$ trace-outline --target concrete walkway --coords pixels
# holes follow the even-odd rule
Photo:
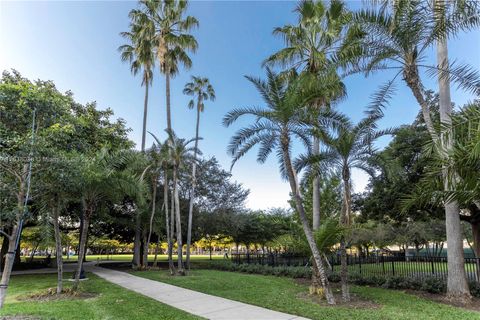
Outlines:
[[[123,272],[92,266],[87,270],[110,282],[179,309],[183,310],[189,313],[209,319],[228,320],[236,319],[241,320],[294,320],[308,320],[308,319],[275,311],[243,303],[182,288],[160,282],[139,277]]]

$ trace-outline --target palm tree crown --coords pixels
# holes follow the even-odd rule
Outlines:
[[[203,112],[204,108],[204,104],[203,101],[208,100],[214,101],[216,97],[215,96],[215,91],[208,78],[202,77],[192,76],[192,81],[186,84],[183,90],[184,94],[197,97],[197,107],[199,112]],[[190,100],[188,105],[191,110],[195,107],[195,100]]]

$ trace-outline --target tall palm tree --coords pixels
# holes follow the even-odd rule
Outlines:
[[[183,65],[184,69],[190,69],[192,62],[186,51],[195,52],[198,46],[197,41],[189,32],[199,24],[196,18],[192,16],[185,16],[189,1],[183,0],[141,0],[139,9],[132,10],[132,15],[137,22],[145,27],[143,32],[150,38],[154,47],[154,51],[160,67],[160,72],[165,75],[166,87],[167,130],[172,130],[171,119],[170,90],[170,81],[179,71],[179,65]]]
[[[148,104],[148,91],[153,79],[153,70],[155,62],[155,57],[153,53],[153,44],[150,37],[143,32],[145,26],[139,23],[134,20],[134,10],[132,10],[129,15],[132,20],[130,24],[130,31],[121,33],[119,34],[129,42],[117,48],[120,52],[122,61],[129,61],[132,75],[136,75],[140,72],[142,72],[142,80],[141,85],[145,86],[144,107],[142,133],[141,152],[145,151],[146,131]]]
[[[352,188],[351,173],[352,169],[359,169],[373,175],[369,162],[373,154],[372,142],[376,139],[383,135],[393,133],[393,130],[377,130],[376,122],[384,115],[380,112],[371,112],[367,117],[355,125],[348,121],[344,121],[342,125],[337,129],[338,133],[333,137],[326,135],[322,135],[322,140],[327,149],[321,158],[325,163],[321,166],[324,168],[335,168],[337,175],[342,177],[343,187],[343,201],[340,220],[341,224],[347,229],[351,223],[352,197]],[[350,301],[350,294],[348,284],[348,271],[346,249],[346,239],[343,234],[340,240],[341,260],[341,269],[342,299],[346,302]]]
[[[258,163],[264,163],[272,152],[276,152],[282,176],[288,181],[295,200],[295,205],[300,217],[301,223],[311,251],[318,268],[321,283],[327,300],[329,304],[336,304],[330,287],[322,261],[320,252],[315,241],[312,229],[308,220],[303,203],[303,199],[299,189],[297,174],[293,167],[291,156],[292,140],[299,139],[309,151],[311,149],[310,128],[304,125],[304,119],[308,115],[304,106],[320,94],[324,88],[319,88],[315,85],[311,91],[304,82],[299,82],[278,75],[267,68],[267,81],[251,77],[246,77],[254,85],[261,95],[266,105],[264,108],[250,107],[235,109],[229,112],[224,118],[223,122],[225,126],[230,126],[241,117],[249,115],[254,117],[253,124],[239,130],[231,139],[228,149],[229,154],[233,157],[232,166],[255,146],[259,146],[257,159]],[[329,84],[328,79],[317,84]]]
[[[438,75],[441,80],[442,102],[444,113],[448,115],[450,103],[447,92],[447,83],[445,79],[452,80],[457,83],[459,87],[480,94],[480,75],[467,65],[449,65],[445,57],[445,44],[440,44],[441,48],[439,53],[442,58],[438,65],[429,65],[426,58],[427,52],[437,41],[443,42],[448,36],[472,25],[478,25],[479,13],[463,18],[457,14],[453,14],[448,18],[443,19],[444,23],[439,23],[428,2],[405,0],[389,1],[360,11],[354,16],[358,26],[347,37],[341,56],[343,60],[349,60],[354,62],[351,72],[363,72],[367,75],[373,72],[383,70],[396,70],[394,77],[383,86],[377,94],[377,105],[384,105],[395,89],[395,81],[400,75],[413,94],[421,108],[423,118],[429,133],[436,146],[438,151],[442,152],[441,140],[432,120],[428,103],[425,97],[425,88],[421,79],[420,68],[430,75]],[[447,293],[451,298],[462,300],[470,295],[466,278],[464,264],[458,205],[454,203],[445,203],[447,235],[449,270],[448,278]],[[466,4],[474,2],[459,1]],[[477,12],[474,7],[471,12]],[[445,122],[447,117],[443,117]]]
[[[480,15],[476,6],[464,1],[447,2],[442,0],[434,0],[432,6],[433,15],[438,29],[445,29],[447,24],[452,24],[455,28],[455,20],[461,24],[465,21],[468,21],[470,16],[476,17],[474,21],[469,21],[469,24],[480,25]],[[443,126],[451,127],[452,122],[452,104],[450,94],[450,77],[438,74],[439,94],[440,121]],[[457,201],[449,201],[445,201],[446,222],[447,234],[462,234],[459,216],[460,210],[459,205]],[[441,70],[449,71],[447,36],[447,32],[440,32],[440,35],[436,42],[437,50],[437,64]],[[465,281],[457,283],[463,276],[463,270],[462,273],[448,277],[447,285],[449,294],[464,296],[469,299],[468,285]],[[453,147],[453,134],[447,135],[443,130],[440,134],[441,153],[444,158],[451,161],[449,154]],[[445,164],[442,174],[444,177],[444,190],[456,190],[455,179],[448,179],[448,170]],[[463,253],[463,239],[460,237],[450,237],[449,248],[455,248],[455,252]],[[463,268],[462,257],[458,259],[452,259],[448,260],[449,268],[453,273]]]
[[[179,190],[179,173],[184,168],[187,163],[194,163],[196,160],[195,155],[201,152],[195,147],[188,146],[197,140],[195,138],[187,140],[177,137],[175,133],[167,129],[168,137],[169,135],[168,142],[169,157],[173,172],[172,176],[173,186],[172,212],[174,210],[175,214],[176,236],[178,252],[178,256],[177,271],[180,275],[184,275],[185,273],[183,265],[183,251],[182,234],[181,223],[180,204],[178,188]]]
[[[186,84],[183,93],[190,96],[195,97],[190,100],[188,107],[191,109],[196,108],[197,113],[196,122],[195,144],[194,159],[196,160],[197,156],[196,151],[198,149],[199,135],[200,115],[204,110],[204,101],[208,100],[213,101],[215,100],[215,91],[208,78],[192,76],[192,81]],[[193,207],[195,194],[196,180],[196,161],[194,161],[192,167],[192,184],[190,194],[190,198],[188,218],[186,253],[186,265],[188,271],[190,268],[190,255],[191,235],[192,229]]]
[[[350,17],[342,1],[336,0],[330,2],[329,6],[322,1],[302,0],[295,9],[298,15],[298,24],[274,28],[274,34],[280,36],[284,39],[287,46],[267,58],[264,63],[271,65],[278,65],[317,76],[321,73],[330,72],[335,72],[332,59],[340,46],[342,37]],[[325,107],[335,100],[346,94],[345,88],[338,78],[338,86],[330,92],[324,92],[321,97],[312,101],[311,105],[313,117],[318,117],[319,108]],[[315,231],[320,225],[320,192],[319,177],[315,176],[312,180],[313,201],[313,227]],[[313,141],[313,154],[319,154],[320,147],[318,138],[314,134]]]
[[[143,121],[142,134],[141,151],[145,152],[147,118],[148,108],[149,87],[153,79],[153,70],[155,62],[155,57],[153,51],[153,45],[151,37],[148,33],[145,33],[145,23],[141,21],[136,21],[135,16],[135,10],[131,10],[129,14],[131,20],[129,32],[122,32],[121,36],[129,42],[123,45],[118,48],[121,54],[122,61],[128,61],[131,66],[131,72],[135,75],[142,71],[142,86],[145,86]],[[135,220],[134,258],[133,264],[138,267],[141,263],[140,251],[141,243],[141,224],[140,217],[138,214]]]

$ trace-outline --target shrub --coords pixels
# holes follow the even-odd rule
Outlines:
[[[472,281],[472,282],[469,283],[469,286],[471,294],[476,297],[480,297],[480,283]]]
[[[434,277],[430,277],[422,279],[408,277],[396,276],[387,277],[371,275],[367,276],[354,272],[349,273],[349,282],[359,285],[365,285],[378,286],[390,289],[406,289],[421,290],[436,294],[446,292],[446,285],[445,281]],[[312,268],[303,266],[278,266],[272,267],[267,265],[255,264],[236,264],[229,261],[213,261],[204,267],[217,270],[267,275],[281,276],[295,278],[311,278],[312,274]],[[470,282],[469,285],[471,294],[476,297],[480,297],[480,283],[476,282]],[[340,282],[340,275],[335,272],[330,272],[328,278],[330,282]]]
[[[433,277],[428,277],[430,278],[426,278],[422,281],[421,290],[426,291],[432,293],[442,293],[446,291],[446,285],[444,281]]]

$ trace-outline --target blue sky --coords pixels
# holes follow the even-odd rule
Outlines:
[[[96,2],[92,1],[76,2],[26,2],[0,1],[0,70],[15,68],[28,78],[34,79],[53,80],[61,91],[72,90],[78,102],[97,101],[99,108],[112,107],[116,117],[124,118],[133,130],[130,136],[139,146],[141,139],[141,127],[144,89],[140,87],[140,78],[131,76],[128,64],[121,63],[117,49],[123,42],[119,32],[128,30],[128,12],[136,6],[136,2],[123,1],[113,2]],[[292,11],[297,3],[290,1],[191,1],[188,14],[196,16],[200,22],[200,29],[193,31],[199,43],[199,51],[192,56],[193,68],[174,78],[172,85],[173,126],[179,136],[190,137],[194,136],[195,114],[187,108],[188,98],[181,93],[191,74],[209,77],[217,93],[217,101],[206,103],[206,109],[201,120],[201,136],[205,139],[199,144],[205,156],[215,156],[225,168],[229,167],[230,159],[226,153],[229,138],[240,125],[232,128],[224,128],[221,124],[223,115],[234,107],[261,105],[260,97],[243,75],[263,76],[261,63],[263,59],[283,46],[282,40],[271,35],[274,27],[295,22],[296,17]],[[276,160],[272,158],[264,165],[257,164],[254,152],[239,161],[233,170],[234,179],[242,183],[252,191],[247,206],[256,209],[287,205],[288,185],[279,178]],[[360,119],[371,94],[392,75],[382,73],[366,79],[360,75],[345,79],[349,98],[337,107],[355,120]],[[419,109],[410,92],[399,82],[399,90],[387,111],[381,125],[386,127],[410,123]],[[480,31],[464,34],[449,43],[450,58],[471,64],[478,69],[480,65]],[[150,94],[148,121],[148,130],[161,135],[166,125],[165,110],[164,81],[157,73]],[[362,190],[369,179],[366,175],[356,172],[353,177],[356,191]],[[461,104],[471,99],[468,94],[454,90],[452,94],[454,102]],[[424,79],[428,88],[436,89],[434,79]],[[359,2],[349,1],[348,6],[357,7]],[[429,58],[434,61],[433,49]],[[149,137],[147,146],[153,142]]]

